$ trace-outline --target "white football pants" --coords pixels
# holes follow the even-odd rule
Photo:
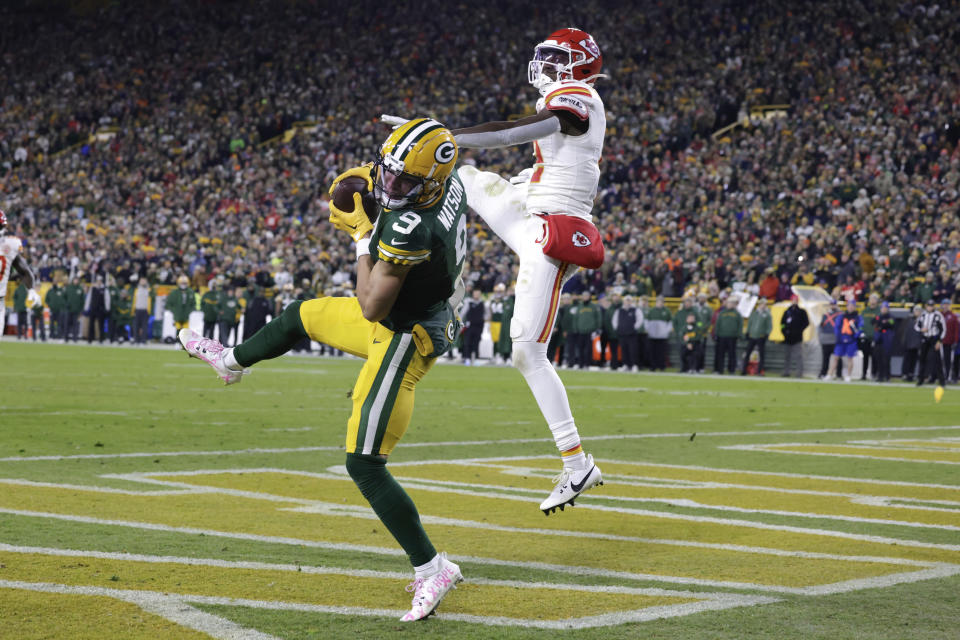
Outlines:
[[[532,392],[561,453],[579,445],[580,441],[563,384],[546,355],[547,347],[556,318],[562,286],[579,268],[575,265],[558,261],[545,255],[539,240],[543,240],[545,223],[538,217],[525,211],[526,185],[514,185],[494,173],[480,171],[471,166],[461,166],[458,171],[466,189],[467,203],[519,257],[514,314],[511,321],[510,334],[513,345],[513,364],[521,372]]]

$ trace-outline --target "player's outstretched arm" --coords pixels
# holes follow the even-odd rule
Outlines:
[[[513,121],[494,121],[470,127],[451,130],[457,143],[462,148],[490,148],[512,146],[532,142],[558,132],[575,136],[584,134],[588,127],[588,121],[578,119],[563,111],[545,109],[536,114]]]

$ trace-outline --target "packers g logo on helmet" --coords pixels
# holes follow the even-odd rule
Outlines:
[[[380,148],[374,171],[374,194],[381,206],[391,210],[409,206],[418,208],[432,205],[442,196],[444,183],[452,172],[458,157],[458,148],[450,131],[435,119],[420,118],[408,121],[394,130]]]

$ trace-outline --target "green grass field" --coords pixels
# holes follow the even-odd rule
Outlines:
[[[951,387],[936,405],[932,387],[804,382],[753,378],[561,371],[585,446],[604,470],[605,485],[583,495],[575,507],[546,518],[537,508],[558,468],[554,444],[520,375],[508,367],[439,365],[420,383],[412,425],[391,459],[391,469],[416,502],[433,541],[461,565],[465,580],[427,621],[404,626],[397,619],[409,605],[410,565],[344,473],[343,442],[351,389],[359,360],[291,356],[258,365],[238,386],[224,388],[206,366],[176,350],[22,344],[6,340],[0,344],[0,638],[378,638],[399,636],[477,638],[829,639],[956,639],[960,621],[960,390]]]

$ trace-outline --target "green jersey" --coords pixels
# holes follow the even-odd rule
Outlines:
[[[374,262],[384,260],[398,264],[411,266],[392,309],[380,323],[394,331],[409,332],[414,325],[428,320],[446,308],[448,299],[454,292],[460,278],[467,251],[467,206],[464,187],[455,169],[445,184],[443,195],[437,203],[427,208],[387,210],[382,209],[371,237],[371,256]]]
[[[218,318],[219,305],[221,296],[221,292],[214,289],[210,289],[201,297],[200,306],[204,316],[204,322],[216,322]]]

